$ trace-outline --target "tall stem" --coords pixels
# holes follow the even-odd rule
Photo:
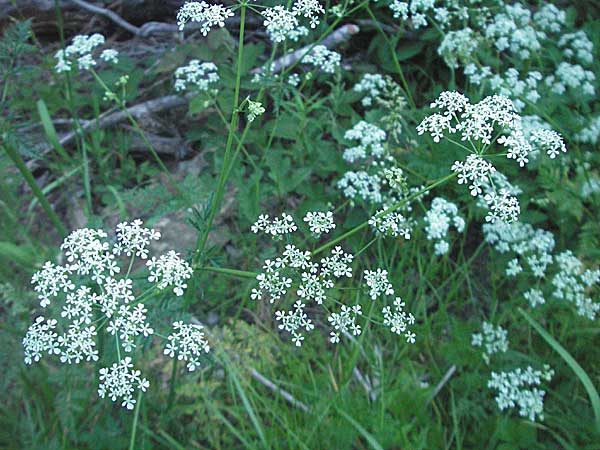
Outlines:
[[[132,426],[131,435],[130,439],[129,450],[135,450],[135,441],[140,408],[142,395],[142,391],[140,389],[138,392],[135,408],[134,416]]]
[[[64,238],[67,234],[67,230],[50,205],[46,197],[37,184],[31,172],[27,167],[24,161],[16,149],[14,148],[8,142],[2,147],[16,166],[27,183],[30,187],[33,193],[59,233]]]
[[[243,59],[244,38],[246,7],[246,2],[243,2],[241,6],[239,35],[235,86],[233,106],[229,127],[228,135],[222,164],[215,193],[208,218],[203,231],[198,237],[196,245],[196,250],[193,259],[193,263],[196,264],[202,254],[211,228],[218,210],[222,197],[228,173],[229,162],[239,111],[239,97],[241,82],[241,70]]]

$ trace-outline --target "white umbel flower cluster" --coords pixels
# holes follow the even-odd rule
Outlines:
[[[211,62],[202,62],[196,59],[192,59],[188,65],[177,68],[174,73],[175,79],[174,87],[175,91],[180,92],[188,90],[192,90],[202,92],[210,91],[212,85],[219,81],[219,76],[217,72],[217,66]]]
[[[452,225],[458,233],[463,233],[465,226],[465,220],[458,212],[458,208],[455,204],[440,197],[437,197],[432,200],[431,206],[424,217],[425,225],[425,232],[428,240],[435,241],[434,248],[435,255],[444,255],[450,250],[450,244],[447,238]]]
[[[305,339],[305,334],[315,328],[314,320],[309,316],[309,311],[316,306],[327,312],[330,328],[329,341],[337,345],[343,335],[360,335],[362,328],[358,321],[362,314],[361,305],[340,305],[338,292],[345,280],[351,281],[354,274],[352,267],[354,256],[344,251],[341,246],[335,246],[328,255],[316,260],[310,251],[301,250],[292,243],[287,243],[280,255],[273,259],[265,259],[261,272],[255,277],[259,285],[251,290],[251,300],[267,300],[271,303],[284,303],[288,297],[295,298],[289,309],[276,309],[275,316],[279,329],[290,334],[293,343],[300,347]],[[365,291],[372,300],[394,295],[394,290],[388,279],[388,271],[380,269],[368,270],[364,272]],[[334,229],[335,225],[331,220],[329,213],[310,213],[305,218],[312,230]],[[387,319],[394,332],[401,328],[400,323],[402,311],[397,308]],[[261,224],[254,230],[268,234],[272,234],[269,230],[267,216],[262,216]],[[415,318],[404,312],[403,320],[413,323]],[[331,312],[331,303],[338,303],[337,311]],[[313,232],[310,236],[318,239],[318,233]],[[414,335],[407,335],[409,341],[414,340]]]
[[[179,10],[177,14],[177,23],[179,30],[183,30],[188,22],[196,22],[201,24],[201,32],[205,37],[211,29],[216,26],[221,27],[225,25],[224,21],[234,15],[232,10],[221,4],[210,4],[203,1],[191,1],[185,3]]]
[[[353,163],[358,160],[364,159],[369,156],[379,160],[384,155],[385,149],[384,145],[386,140],[386,133],[376,126],[364,121],[360,121],[344,133],[344,139],[351,141],[358,141],[358,145],[344,150],[343,158],[349,163]]]
[[[210,352],[210,347],[203,331],[204,327],[198,324],[184,324],[181,320],[173,323],[173,331],[168,337],[168,342],[164,350],[164,354],[173,358],[176,356],[178,360],[182,360],[186,362],[189,371],[193,371],[200,366],[200,358],[202,354]]]
[[[322,234],[326,234],[335,229],[335,225],[332,211],[323,212],[319,211],[314,212],[308,211],[303,219],[303,221],[307,223],[311,232],[317,237],[321,236]]]
[[[297,227],[291,215],[283,213],[280,217],[275,217],[272,221],[268,215],[260,215],[256,222],[251,226],[251,231],[256,234],[263,232],[271,236],[275,239],[280,239],[282,236],[290,234],[296,231]]]
[[[323,45],[315,45],[310,52],[305,55],[302,59],[301,62],[308,65],[311,65],[315,68],[325,73],[332,74],[340,67],[341,59],[341,55],[338,53],[329,49]]]
[[[411,238],[412,227],[410,222],[401,214],[397,212],[392,212],[382,215],[385,211],[385,208],[378,211],[369,219],[368,224],[383,236],[387,236],[396,237],[400,236],[407,240]]]
[[[505,353],[508,349],[508,332],[500,326],[495,326],[486,321],[482,322],[482,329],[481,333],[473,333],[471,344],[476,347],[484,347],[483,357],[486,362],[489,363],[489,357],[497,353]]]
[[[470,152],[464,161],[456,161],[451,169],[458,174],[458,184],[469,184],[471,195],[476,196],[484,192],[484,199],[489,211],[485,221],[494,222],[498,220],[509,222],[517,220],[520,213],[520,207],[517,199],[507,190],[496,190],[490,178],[496,171],[495,167],[485,159],[485,152],[494,145],[493,138],[507,150],[507,158],[517,160],[522,168],[528,161],[529,155],[535,151],[544,151],[552,159],[566,150],[562,137],[556,132],[546,129],[534,129],[526,135],[522,127],[523,120],[517,113],[510,98],[498,95],[489,96],[475,104],[471,104],[465,96],[457,92],[442,92],[436,101],[431,103],[431,107],[440,109],[442,113],[435,113],[425,118],[417,127],[418,134],[429,133],[436,143],[448,135],[459,135],[461,141],[469,144],[471,149],[462,144],[457,144]],[[487,187],[485,194],[482,187]]]
[[[72,39],[72,43],[65,48],[58,50],[55,54],[56,61],[55,70],[58,73],[71,71],[75,63],[79,70],[91,70],[97,63],[94,54],[97,48],[105,43],[105,39],[103,35],[97,33],[90,35],[77,35]],[[111,49],[104,49],[99,56],[101,60],[115,64],[118,63],[118,51]]]
[[[136,402],[132,395],[138,390],[145,392],[149,386],[149,381],[141,376],[141,371],[134,368],[130,357],[126,357],[109,367],[99,369],[99,378],[100,382],[98,390],[98,394],[102,398],[108,397],[114,402],[120,399],[121,405],[129,410],[134,409]]]
[[[391,332],[401,335],[403,334],[408,343],[414,344],[416,341],[416,334],[407,328],[415,323],[415,319],[412,313],[407,313],[404,309],[406,305],[405,304],[400,297],[396,297],[393,303],[393,309],[389,306],[385,306],[382,310],[384,320],[383,321],[384,325],[390,327]]]
[[[77,364],[83,361],[98,361],[100,356],[96,347],[96,336],[103,329],[114,338],[119,358],[122,350],[128,353],[137,348],[141,339],[153,336],[154,332],[148,321],[148,310],[145,303],[163,289],[172,285],[174,294],[180,297],[186,287],[185,281],[192,276],[192,268],[173,251],[147,261],[149,288],[140,295],[136,295],[130,273],[136,258],[147,260],[150,242],[160,239],[160,232],[145,227],[140,219],[130,222],[124,222],[117,225],[115,242],[110,241],[106,231],[86,228],[76,230],[67,236],[61,246],[65,259],[66,265],[56,265],[48,261],[32,278],[42,308],[52,309],[54,303],[62,303],[60,320],[39,316],[29,328],[23,340],[25,364],[38,363],[44,354],[57,355],[62,363]],[[132,365],[129,355],[109,368],[100,369],[100,397],[107,395],[114,401],[119,398],[128,410],[134,407],[133,392],[137,389],[146,390],[148,383]],[[202,334],[188,332],[186,344],[181,344],[180,355],[184,355],[189,364],[197,365],[194,352],[190,353],[193,344],[208,350],[208,346]],[[126,271],[119,264],[122,257],[130,258]],[[177,322],[177,329],[188,330],[181,322]],[[174,338],[179,343],[184,337]]]
[[[525,417],[532,421],[544,419],[543,412],[543,403],[545,391],[537,388],[545,381],[549,382],[552,378],[555,372],[546,364],[543,370],[535,370],[529,366],[524,369],[518,368],[512,371],[496,373],[492,371],[491,378],[488,382],[488,387],[497,391],[495,399],[499,409],[502,411],[511,408],[518,408],[518,412],[520,416]]]

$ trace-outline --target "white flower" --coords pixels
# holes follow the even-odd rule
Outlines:
[[[370,288],[369,293],[372,300],[375,300],[379,297],[383,295],[394,295],[394,290],[391,284],[388,279],[388,271],[379,268],[375,271],[365,270],[364,274],[364,278],[366,285]]]
[[[124,357],[118,364],[114,363],[111,367],[101,368],[99,371],[99,382],[98,393],[101,398],[108,396],[113,402],[120,398],[121,405],[129,410],[133,410],[136,402],[133,396],[136,390],[140,390],[144,392],[148,389],[149,383],[146,379],[141,377],[141,372],[134,369],[130,357]]]
[[[219,81],[219,76],[217,73],[217,66],[211,62],[201,62],[196,59],[192,59],[187,66],[182,66],[176,69],[174,74],[175,78],[175,82],[174,87],[175,91],[179,92],[191,89],[191,88],[198,91],[208,91],[213,84]]]
[[[408,326],[415,324],[415,319],[413,315],[404,311],[405,304],[399,296],[393,301],[394,309],[389,306],[386,306],[381,310],[384,317],[383,324],[389,327],[391,332],[400,335],[404,334],[407,340],[407,343],[415,343],[415,334],[408,330]]]
[[[129,223],[125,221],[117,225],[117,242],[113,249],[113,254],[120,255],[123,253],[127,256],[134,255],[143,259],[147,259],[148,251],[147,247],[151,241],[160,239],[160,232],[143,227],[143,223],[139,218]]]
[[[385,211],[385,209],[381,209],[376,212],[374,216],[369,219],[368,224],[372,227],[379,233],[385,236],[397,237],[402,236],[405,240],[410,240],[412,228],[408,220],[401,214],[397,212],[391,212],[381,216]]]
[[[322,45],[315,45],[310,52],[303,57],[301,61],[302,63],[311,65],[325,73],[333,74],[340,65],[341,61],[341,56],[339,53],[330,50],[326,47]]]
[[[427,239],[436,241],[435,248],[436,255],[444,255],[449,249],[449,243],[445,240],[452,225],[454,226],[457,232],[461,233],[464,229],[465,225],[465,221],[463,217],[458,214],[458,207],[454,204],[440,197],[435,197],[431,203],[431,207],[427,212],[424,219],[426,225],[425,230]]]
[[[505,353],[508,349],[508,339],[507,341],[508,332],[500,326],[495,326],[485,321],[482,324],[482,333],[476,333],[472,335],[472,345],[478,347],[485,346],[485,351],[483,354],[484,359],[489,363],[489,357],[496,353]]]
[[[293,31],[297,29],[299,25],[295,13],[287,9],[281,5],[274,6],[276,7],[266,9],[263,14],[265,18],[264,23],[270,38],[274,43],[283,42]]]
[[[458,184],[465,184],[470,183],[469,188],[472,196],[476,196],[482,192],[482,186],[485,184],[489,184],[489,176],[497,170],[491,164],[476,154],[469,154],[464,162],[460,161],[456,161],[451,168],[451,170],[458,174]]]
[[[184,289],[188,287],[184,280],[191,278],[193,272],[191,266],[184,260],[180,258],[179,254],[172,250],[166,254],[161,256],[157,259],[154,257],[146,263],[150,273],[148,281],[152,283],[157,283],[157,289],[162,290],[169,286],[174,286],[173,291],[177,296],[183,295]]]
[[[96,48],[104,44],[105,38],[100,34],[96,33],[90,36],[86,35],[77,35],[72,39],[72,43],[65,48],[57,51],[55,55],[57,62],[55,69],[57,73],[72,71],[73,61],[77,61],[78,68],[81,70],[88,70],[92,68],[96,65],[96,61],[93,56]],[[118,63],[118,51],[111,49],[104,49],[99,57],[106,62]]]
[[[24,360],[26,364],[31,364],[39,361],[44,353],[53,354],[60,354],[57,340],[58,336],[55,330],[58,321],[51,319],[46,320],[43,316],[39,316],[29,328],[23,340],[23,344],[25,357]]]
[[[305,304],[298,300],[293,306],[293,310],[287,311],[276,311],[276,321],[281,322],[279,325],[279,329],[283,330],[292,334],[292,341],[297,347],[301,346],[304,339],[304,337],[301,330],[310,331],[315,328],[311,320],[304,312]]]
[[[233,16],[233,11],[221,4],[209,4],[203,1],[192,1],[184,4],[179,10],[177,14],[177,23],[179,30],[183,30],[185,26],[188,22],[196,22],[201,23],[201,32],[205,37],[213,26],[223,27],[225,20]]]
[[[251,227],[252,232],[256,234],[260,232],[270,235],[274,238],[280,238],[281,236],[295,232],[297,228],[291,215],[284,213],[279,218],[277,217],[271,221],[268,215],[260,215],[256,222]]]
[[[194,371],[200,364],[200,358],[202,354],[210,352],[210,347],[203,331],[203,326],[195,324],[185,324],[181,321],[173,322],[173,327],[174,331],[168,337],[168,342],[164,350],[164,354],[173,357],[177,356],[178,360],[183,360],[187,362],[187,367],[189,371]]]
[[[347,140],[355,140],[360,142],[357,146],[346,149],[343,156],[346,161],[352,163],[359,159],[365,159],[368,154],[376,159],[380,159],[384,154],[385,150],[384,145],[386,138],[386,132],[375,126],[364,121],[360,121],[349,130],[345,131],[344,138]]]
[[[333,218],[333,214],[331,211],[323,212],[311,212],[309,211],[302,220],[307,223],[309,227],[311,232],[317,236],[319,236],[324,233],[328,233],[336,227]]]
[[[292,8],[292,12],[296,15],[301,15],[305,18],[310,20],[310,27],[315,28],[319,23],[318,14],[324,14],[325,12],[324,8],[320,4],[318,0],[295,0]]]
[[[350,307],[342,305],[339,313],[333,313],[328,316],[328,320],[333,328],[333,329],[330,333],[330,343],[340,343],[340,334],[345,333],[349,333],[355,336],[360,335],[362,331],[360,325],[356,324],[356,320],[358,316],[362,315],[361,305],[357,305]]]
[[[488,388],[498,390],[495,400],[500,410],[517,407],[520,416],[525,417],[534,422],[537,418],[543,421],[543,400],[545,395],[545,391],[532,386],[540,386],[543,380],[550,381],[555,372],[546,365],[543,371],[536,370],[528,366],[525,370],[518,368],[509,372],[492,372],[491,378],[488,382]]]

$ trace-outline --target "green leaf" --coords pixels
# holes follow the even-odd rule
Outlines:
[[[41,99],[36,102],[38,112],[47,138],[51,145],[62,158],[67,161],[72,160],[64,148],[60,143],[58,136],[51,118],[46,105],[44,101]]]
[[[519,308],[519,311],[531,325],[542,337],[562,358],[567,364],[573,370],[584,386],[590,400],[595,417],[597,430],[600,431],[600,397],[590,378],[585,371],[579,364],[558,341],[555,340],[545,329],[526,313],[523,309]]]

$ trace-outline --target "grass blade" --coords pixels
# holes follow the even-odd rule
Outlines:
[[[336,407],[337,412],[351,424],[365,439],[369,443],[371,447],[377,450],[383,450],[383,448],[371,434],[359,423],[353,418],[345,412],[337,408]]]
[[[582,383],[587,393],[591,403],[595,418],[597,431],[600,431],[600,397],[590,378],[585,371],[579,364],[558,341],[557,341],[539,324],[523,310],[519,307],[519,311],[530,324],[555,351],[556,351],[575,373]]]

